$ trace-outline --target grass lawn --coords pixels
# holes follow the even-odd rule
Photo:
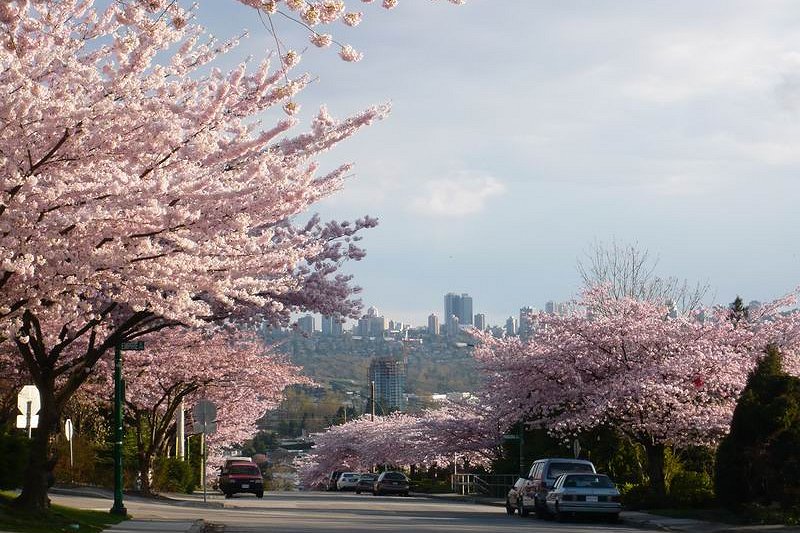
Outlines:
[[[127,519],[107,512],[84,510],[56,505],[52,505],[50,511],[46,514],[27,515],[9,506],[16,495],[9,492],[0,492],[0,531],[9,531],[31,533],[80,532],[99,532],[108,527]]]

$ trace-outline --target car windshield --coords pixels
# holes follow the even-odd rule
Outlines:
[[[563,486],[566,488],[615,488],[613,483],[606,475],[566,475],[564,481]]]
[[[360,481],[373,481],[376,477],[377,476],[371,475],[363,475],[360,477]]]
[[[239,465],[235,464],[230,466],[228,470],[230,474],[239,474],[260,475],[259,469],[254,465]]]
[[[343,474],[342,477],[344,479],[354,479],[359,477],[359,475],[358,474],[354,474],[346,473],[347,474]]]
[[[405,475],[401,473],[395,473],[392,472],[385,474],[384,479],[388,480],[401,481],[405,481],[406,479]]]
[[[549,479],[554,479],[565,473],[570,473],[574,472],[579,473],[595,473],[590,463],[564,462],[554,462],[550,464],[547,476]]]

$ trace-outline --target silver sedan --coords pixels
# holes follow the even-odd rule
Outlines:
[[[549,512],[561,520],[566,515],[574,513],[599,514],[612,521],[617,521],[621,508],[621,494],[608,476],[601,474],[569,473],[560,476],[556,481],[552,490],[547,494],[546,503]]]

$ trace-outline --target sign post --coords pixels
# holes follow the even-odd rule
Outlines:
[[[18,409],[23,414],[17,415],[16,428],[26,428],[29,440],[31,437],[31,429],[38,427],[38,422],[39,418],[38,413],[41,408],[41,400],[38,388],[34,385],[25,385],[18,394]]]
[[[134,350],[139,351],[144,350],[144,341],[124,342],[115,345],[114,386],[114,457],[114,504],[110,510],[110,514],[127,515],[127,511],[123,503],[123,475],[122,452],[123,428],[123,403],[124,387],[122,377],[122,351]]]
[[[207,452],[205,444],[205,435],[216,433],[216,419],[217,411],[214,403],[206,399],[202,399],[197,402],[192,411],[194,422],[194,431],[201,434],[201,476],[203,487],[203,501],[207,502],[206,471],[206,460]]]
[[[71,481],[74,481],[73,460],[73,443],[72,439],[73,435],[73,424],[70,418],[65,421],[65,434],[66,438],[69,443],[70,457],[70,465]]]

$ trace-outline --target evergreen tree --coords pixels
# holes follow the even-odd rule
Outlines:
[[[749,502],[760,503],[766,505],[776,502],[786,509],[800,504],[800,379],[788,375],[781,369],[781,356],[776,348],[771,347],[751,375],[734,412],[730,432],[720,445],[717,454],[715,482],[717,497],[725,505],[733,508]]]
[[[741,297],[737,295],[734,301],[729,306],[728,318],[736,327],[742,320],[746,321],[749,317],[749,310],[747,306],[745,306]]]

